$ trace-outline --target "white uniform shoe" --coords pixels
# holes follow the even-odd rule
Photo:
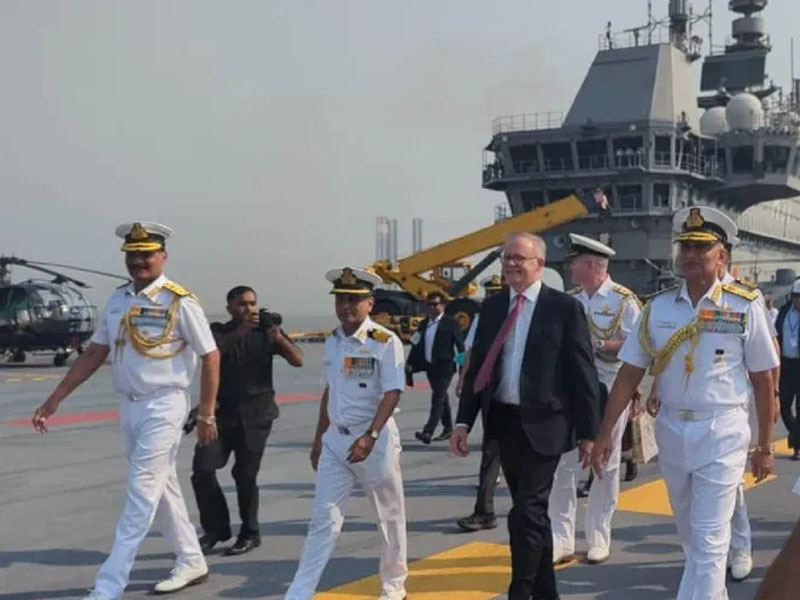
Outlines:
[[[154,593],[159,594],[166,594],[176,592],[190,586],[202,583],[207,579],[209,571],[207,567],[198,567],[196,568],[187,568],[173,569],[169,578],[156,584],[154,588]]]
[[[405,592],[399,593],[393,593],[391,594],[386,592],[382,592],[378,599],[379,600],[406,600],[407,597]]]
[[[731,548],[729,552],[729,565],[732,578],[737,581],[741,581],[747,578],[750,574],[752,570],[752,556],[750,552],[744,549]]]
[[[590,564],[599,564],[604,562],[609,559],[610,553],[610,547],[605,547],[596,546],[589,549],[587,555],[587,562]]]

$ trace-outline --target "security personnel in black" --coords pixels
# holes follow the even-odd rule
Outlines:
[[[784,424],[789,434],[788,439],[789,447],[793,449],[792,460],[800,460],[800,278],[792,284],[790,301],[785,304],[779,311],[775,324],[780,350],[780,381],[779,385],[780,411]],[[795,410],[793,414],[793,404]]]
[[[414,371],[425,370],[432,390],[431,407],[428,421],[422,430],[415,433],[416,438],[426,444],[430,444],[436,428],[441,420],[443,430],[436,440],[448,440],[453,430],[452,416],[447,391],[456,369],[455,362],[456,352],[463,353],[465,349],[462,330],[457,321],[451,316],[444,314],[446,304],[444,296],[440,294],[430,294],[426,300],[432,315],[421,322],[412,340],[413,345],[409,355],[408,362]]]
[[[236,485],[241,525],[238,539],[225,553],[229,555],[243,554],[260,545],[260,533],[258,519],[258,489],[256,480],[267,438],[279,413],[272,381],[272,360],[274,355],[280,355],[293,367],[302,367],[303,352],[288,339],[279,327],[280,317],[276,314],[258,310],[256,293],[249,287],[237,286],[227,294],[227,309],[232,318],[228,323],[212,323],[211,328],[221,354],[220,379],[217,408],[217,420],[219,439],[210,445],[195,448],[192,481],[204,534],[200,539],[202,551],[208,554],[218,542],[231,538],[230,516],[224,496],[216,477],[216,470],[225,466],[231,453],[236,456],[232,472]]]

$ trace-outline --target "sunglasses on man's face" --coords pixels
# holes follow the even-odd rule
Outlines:
[[[428,306],[433,307],[437,306],[442,303],[437,301],[433,301],[427,303]]]

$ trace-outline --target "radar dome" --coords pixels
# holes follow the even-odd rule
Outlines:
[[[721,106],[707,109],[700,119],[700,127],[702,135],[717,136],[729,130],[726,114],[726,108]]]
[[[731,130],[754,130],[762,127],[764,123],[764,111],[760,100],[754,95],[747,93],[740,93],[733,97],[730,101],[726,109],[726,116],[728,124]]]

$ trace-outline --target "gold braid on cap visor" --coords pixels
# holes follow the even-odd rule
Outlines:
[[[151,252],[163,249],[163,243],[156,241],[140,241],[138,242],[126,242],[122,245],[121,250],[127,252]]]
[[[177,311],[181,297],[175,297],[170,306],[167,317],[167,321],[162,336],[152,338],[140,332],[138,328],[132,321],[132,317],[137,316],[139,312],[135,306],[123,316],[122,325],[134,348],[142,355],[155,359],[166,359],[174,357],[181,353],[187,347],[187,342],[179,338],[171,337],[177,316]],[[174,343],[181,342],[177,349],[172,351],[160,352],[154,351],[160,346]]]
[[[704,231],[688,231],[678,234],[675,238],[675,242],[689,242],[712,243],[720,242],[723,240],[716,234]]]

